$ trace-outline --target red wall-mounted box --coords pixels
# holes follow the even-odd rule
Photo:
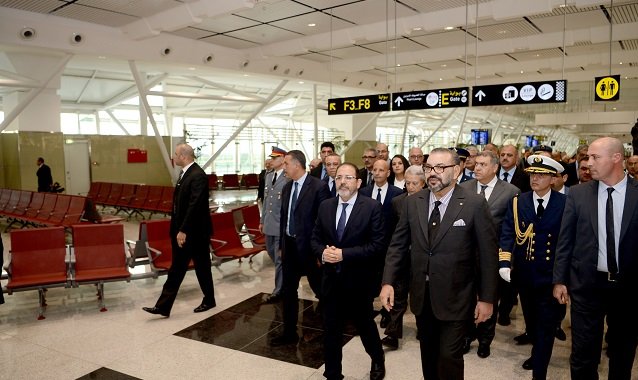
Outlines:
[[[146,163],[147,161],[147,152],[146,150],[136,149],[128,149],[128,155],[127,159],[128,163]]]

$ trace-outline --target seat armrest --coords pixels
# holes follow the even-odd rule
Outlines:
[[[210,245],[213,252],[219,249],[228,244],[228,242],[226,241],[210,238]]]
[[[160,251],[149,246],[148,242],[146,242],[147,253],[150,261],[152,262],[156,259],[162,254],[161,251]]]

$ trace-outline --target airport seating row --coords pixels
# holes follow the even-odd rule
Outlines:
[[[37,290],[39,295],[39,310],[38,319],[44,319],[46,289],[54,287],[72,288],[85,284],[97,285],[100,311],[107,311],[104,302],[104,283],[112,281],[128,281],[141,278],[156,277],[167,273],[172,261],[172,248],[170,234],[170,219],[141,221],[137,241],[124,241],[123,224],[76,224],[71,227],[72,244],[66,245],[64,227],[49,227],[11,231],[10,263],[8,268],[9,280],[6,288],[8,293],[27,290]],[[265,237],[254,229],[254,213],[260,214],[256,204],[220,213],[210,213],[214,231],[210,237],[211,265],[219,267],[223,261],[251,258],[266,247],[258,242]],[[148,264],[150,270],[133,274],[129,269]],[[241,218],[242,227],[237,227],[237,218]]]
[[[222,190],[240,189],[242,188],[247,189],[257,189],[259,185],[259,181],[258,174],[252,173],[240,175],[236,174],[225,174],[220,177],[215,174],[208,174],[209,186],[210,191],[217,190],[221,187]]]
[[[128,184],[105,182],[92,182],[87,197],[92,199],[93,203],[102,207],[111,207],[115,209],[115,216],[120,212],[126,213],[129,217],[134,214],[138,214],[144,218],[142,212],[146,211],[152,214],[158,213],[167,215],[171,213],[173,205],[173,196],[174,188],[170,186],[144,185]]]

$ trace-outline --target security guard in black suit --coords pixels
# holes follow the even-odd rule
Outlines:
[[[552,278],[556,246],[567,196],[550,189],[557,175],[563,171],[562,165],[549,157],[538,155],[531,155],[528,159],[529,166],[525,171],[529,173],[532,190],[514,198],[502,225],[500,240],[499,260],[500,264],[499,273],[504,280],[511,281],[518,288],[527,331],[533,344],[531,357],[522,364],[525,370],[533,370],[533,379],[546,379],[548,365],[552,354],[556,324],[560,314],[561,306],[552,295],[553,287]]]

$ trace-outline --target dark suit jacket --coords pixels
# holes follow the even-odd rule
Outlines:
[[[45,164],[38,168],[36,173],[38,180],[38,187],[37,192],[46,192],[50,191],[53,181],[50,167]]]
[[[530,180],[529,175],[523,171],[524,169],[517,167],[509,183],[520,189],[521,193],[525,193],[526,192],[531,191]],[[500,167],[498,173],[500,173]],[[499,179],[503,179],[500,176]]]
[[[398,274],[407,267],[411,267],[410,290],[410,304],[414,315],[421,315],[423,308],[426,275],[429,276],[431,305],[433,312],[437,319],[450,321],[468,320],[472,319],[477,299],[494,304],[497,299],[498,269],[498,255],[495,229],[490,216],[487,203],[483,197],[456,185],[435,239],[431,242],[428,238],[429,190],[423,190],[405,199],[401,215],[387,253],[383,280],[384,284],[396,284]]]
[[[385,228],[385,237],[386,245],[388,245],[397,222],[397,219],[392,207],[392,199],[402,194],[404,192],[393,185],[388,184],[388,187],[385,200],[382,206],[382,211]],[[376,194],[372,194],[375,185],[370,185],[360,189],[358,194],[371,198],[376,201]]]
[[[501,224],[511,202],[513,197],[520,193],[520,190],[515,186],[499,179],[497,181],[488,200],[488,206],[496,228],[497,237],[499,237]],[[460,186],[471,192],[476,192],[478,179],[472,179],[461,184]]]
[[[333,197],[337,196],[336,182],[334,180],[333,183],[333,187],[331,190],[330,185],[330,179],[331,179],[329,175],[326,175],[322,180],[326,185],[327,186],[331,197]]]
[[[536,214],[537,205],[533,199],[533,192],[528,192],[519,196],[517,208],[518,214],[518,224],[521,231],[525,231],[530,224],[534,224],[533,231],[534,235],[530,246],[527,241],[522,245],[516,244],[516,236],[513,213],[513,203],[511,199],[508,206],[507,215],[502,226],[502,232],[499,242],[499,246],[503,251],[512,253],[511,265],[506,261],[500,261],[500,267],[512,267],[512,282],[521,287],[538,287],[552,284],[552,275],[558,238],[565,202],[566,196],[562,194],[552,190],[550,198],[542,218],[538,218]],[[529,253],[527,247],[531,248]]]
[[[265,188],[266,184],[265,181],[266,175],[271,171],[266,171],[266,169],[264,169],[259,173],[258,178],[258,185],[257,196],[257,200],[263,200],[265,192]]]
[[[364,187],[368,185],[367,183],[368,177],[368,170],[364,167],[359,170],[357,175],[362,181],[361,187]]]
[[[209,194],[208,179],[205,173],[197,163],[194,163],[183,175],[181,179],[176,185],[173,200],[173,211],[171,221],[171,239],[175,239],[177,232],[184,232],[187,236],[187,240],[197,239],[198,243],[208,242],[212,232],[212,228],[208,200]]]
[[[306,255],[309,259],[312,255],[310,240],[317,216],[317,211],[321,202],[331,197],[326,183],[315,177],[306,174],[306,177],[296,202],[294,211],[295,239],[297,251],[300,255]],[[280,235],[282,238],[280,243],[285,257],[286,249],[286,230],[288,222],[288,211],[292,192],[292,188],[294,181],[290,180],[284,187],[282,191],[282,203],[280,223]]]
[[[338,197],[331,198],[320,205],[312,237],[312,250],[318,260],[322,260],[322,254],[326,245],[334,246],[343,250],[343,261],[337,264],[323,264],[322,294],[328,296],[337,292],[346,292],[374,298],[378,293],[379,284],[374,276],[370,276],[380,258],[384,255],[383,231],[384,227],[382,218],[381,205],[373,199],[358,195],[345,228],[342,240],[338,240],[336,233],[336,216],[340,198]]]
[[[565,181],[565,186],[571,186],[579,184],[579,180],[577,175],[577,171],[576,162],[572,162],[574,163],[561,163],[564,167],[565,168],[565,172],[564,173],[568,174],[568,178],[566,182]]]
[[[594,286],[597,272],[598,248],[598,200],[597,196],[599,181],[593,180],[586,183],[571,187],[567,198],[559,237],[553,276],[553,283],[566,285],[571,294],[582,290],[589,291]],[[638,181],[628,177],[618,250],[619,282],[630,290],[638,292],[638,255],[635,250],[638,245]]]
[[[323,167],[323,163],[320,163],[319,165],[310,171],[310,175],[317,178],[322,179],[321,176]],[[327,174],[326,175],[327,177]]]

